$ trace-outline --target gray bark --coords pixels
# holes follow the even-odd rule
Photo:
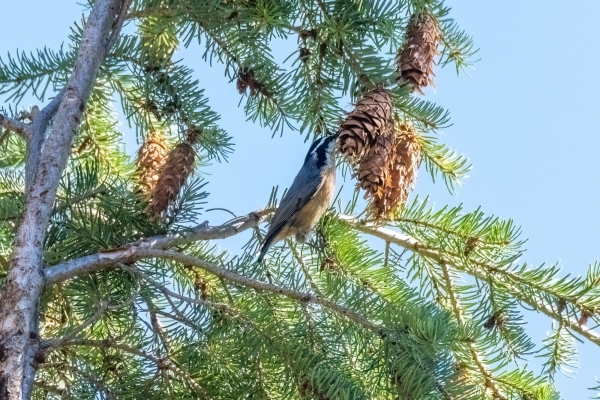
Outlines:
[[[0,290],[0,400],[19,400],[30,396],[35,373],[34,356],[39,339],[37,335],[37,306],[44,283],[42,272],[42,250],[59,182],[67,162],[72,141],[78,127],[97,74],[106,54],[113,25],[118,29],[120,24],[115,24],[121,0],[97,0],[88,18],[73,71],[61,98],[51,132],[44,142],[30,143],[29,150],[35,153],[28,156],[26,161],[30,163],[26,168],[30,175],[26,195],[26,204],[16,237],[6,283]],[[29,137],[34,140],[42,141],[47,124],[53,113],[51,109],[46,109],[38,126],[33,123],[39,131]],[[58,101],[50,103],[53,108]]]
[[[26,194],[31,186],[39,160],[45,139],[50,120],[54,117],[64,96],[65,88],[63,88],[45,108],[41,112],[34,106],[31,114],[33,120],[29,130],[29,135],[27,141],[25,171],[26,183]]]

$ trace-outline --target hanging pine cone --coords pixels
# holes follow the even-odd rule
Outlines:
[[[172,201],[176,198],[187,179],[194,172],[195,158],[196,154],[192,146],[194,144],[199,133],[195,128],[188,129],[188,137],[185,141],[180,143],[171,150],[165,163],[161,171],[157,182],[152,194],[150,207],[152,214],[156,217],[160,217],[168,208]]]
[[[394,133],[393,129],[389,129],[382,134],[379,135],[367,155],[360,160],[359,168],[357,176],[360,185],[366,192],[365,197],[372,197],[382,192],[390,175],[390,163],[394,154]]]
[[[371,146],[375,145],[378,137],[388,130],[391,123],[393,106],[391,96],[384,88],[377,88],[367,93],[358,101],[353,111],[349,113],[345,120],[341,125],[339,137],[339,148],[341,153],[353,161],[357,161],[369,153]]]
[[[412,127],[402,124],[397,129],[395,133],[395,140],[393,153],[388,166],[389,170],[385,184],[382,190],[376,192],[372,197],[371,208],[373,213],[377,219],[383,219],[389,216],[397,207],[405,202],[408,196],[409,191],[415,183],[420,159],[420,146],[417,134]]]
[[[396,62],[400,77],[413,85],[413,89],[423,94],[421,88],[433,84],[432,76],[436,76],[433,72],[434,58],[437,54],[437,48],[440,37],[437,22],[434,17],[428,14],[422,14],[420,15],[413,15],[409,24],[407,31],[405,47],[399,51]]]
[[[138,186],[144,195],[150,195],[156,186],[159,178],[160,171],[167,157],[167,148],[164,137],[160,132],[155,132],[149,134],[137,153],[136,163],[138,166],[137,170]]]

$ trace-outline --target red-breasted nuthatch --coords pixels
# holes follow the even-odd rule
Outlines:
[[[290,236],[295,235],[297,241],[303,243],[327,209],[335,189],[335,154],[337,134],[319,138],[311,145],[302,167],[295,178],[291,186],[282,200],[272,219],[257,261],[261,262],[271,245]]]

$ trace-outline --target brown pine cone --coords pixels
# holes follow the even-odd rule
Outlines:
[[[394,154],[394,133],[393,129],[389,129],[383,134],[378,136],[375,143],[371,148],[370,152],[362,159],[361,159],[357,176],[361,187],[366,191],[366,196],[371,197],[382,191],[389,177],[390,170],[389,166]]]
[[[413,89],[423,94],[421,88],[430,85],[434,86],[432,76],[436,75],[433,73],[434,59],[437,54],[437,50],[440,37],[437,21],[430,14],[423,14],[419,15],[413,15],[409,24],[407,31],[407,38],[405,47],[399,50],[396,62],[400,77],[413,85]]]
[[[161,171],[155,187],[152,193],[150,206],[152,214],[156,217],[160,217],[165,213],[169,206],[177,197],[188,178],[194,171],[196,154],[189,139],[195,140],[198,133],[195,129],[190,129],[188,136],[188,140],[180,143],[171,150],[165,163]]]
[[[416,181],[417,173],[420,160],[420,146],[417,134],[412,127],[402,124],[397,129],[395,133],[395,140],[393,153],[388,166],[389,170],[388,177],[382,190],[375,193],[372,197],[371,208],[373,213],[377,219],[383,219],[389,217],[393,211],[407,200],[409,192]]]
[[[149,196],[155,188],[159,178],[160,171],[166,160],[167,156],[167,148],[164,136],[160,132],[155,132],[149,134],[137,153],[136,164],[138,165],[137,172],[138,186],[142,193]]]
[[[371,146],[375,145],[378,137],[388,130],[392,123],[393,104],[389,93],[384,88],[377,88],[367,93],[362,99],[357,102],[354,110],[347,116],[340,129],[339,140],[339,148],[341,152],[352,161],[357,161],[364,157],[369,153]]]

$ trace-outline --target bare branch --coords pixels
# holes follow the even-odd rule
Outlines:
[[[126,263],[130,260],[136,259],[135,252],[142,248],[159,249],[165,249],[183,245],[197,241],[206,240],[221,239],[233,236],[248,229],[256,227],[275,211],[272,209],[257,211],[235,219],[219,226],[209,226],[208,221],[192,229],[188,232],[175,234],[169,234],[142,239],[119,248],[110,251],[83,257],[52,266],[44,270],[44,274],[47,285],[51,285],[79,275],[101,270],[113,266],[117,263]]]
[[[120,8],[119,13],[114,23],[113,23],[111,35],[108,41],[107,47],[107,51],[109,51],[113,48],[117,41],[121,30],[124,23],[127,18],[127,14],[131,4],[133,0],[123,0]]]
[[[420,244],[417,240],[411,237],[389,229],[375,227],[361,222],[350,216],[338,215],[340,219],[356,230],[369,234],[395,244],[420,255],[428,258],[440,264],[448,264],[481,280],[490,283],[490,277],[484,273],[484,269],[492,270],[499,273],[508,273],[493,266],[477,264],[483,270],[473,269],[466,269],[459,264],[445,258],[440,251]],[[547,305],[533,302],[522,294],[520,290],[510,290],[510,294],[522,303],[526,304],[538,311],[555,320],[560,321],[566,326],[592,342],[600,346],[600,333],[588,328],[584,325],[580,325],[577,320],[562,315]]]
[[[0,113],[0,126],[10,131],[14,132],[18,134],[25,139],[29,137],[31,133],[31,125],[25,123],[8,117]]]

